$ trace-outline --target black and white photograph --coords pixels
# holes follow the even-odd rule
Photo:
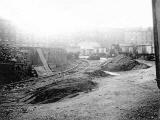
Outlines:
[[[0,120],[160,120],[160,0],[0,0]]]

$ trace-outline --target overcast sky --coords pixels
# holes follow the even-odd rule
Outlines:
[[[36,34],[44,34],[61,33],[77,31],[94,29],[101,28],[112,27],[116,28],[123,27],[145,27],[152,26],[152,17],[151,0],[0,0],[0,15],[2,18],[6,18],[12,21],[20,28],[26,31],[33,32]]]

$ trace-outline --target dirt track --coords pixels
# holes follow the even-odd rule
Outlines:
[[[155,78],[155,67],[153,61],[148,63],[153,66],[148,69],[130,71],[126,72],[120,72],[120,76],[109,77],[103,78],[96,78],[95,81],[99,83],[99,88],[97,88],[93,91],[89,93],[83,93],[73,98],[68,98],[56,103],[47,104],[34,106],[29,107],[25,113],[17,115],[15,119],[18,120],[26,119],[33,120],[131,120],[129,119],[136,120],[145,120],[156,119],[158,114],[159,102],[160,96],[156,85]]]

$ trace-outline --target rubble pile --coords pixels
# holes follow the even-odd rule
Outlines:
[[[43,87],[38,88],[34,91],[29,93],[29,96],[26,96],[27,99],[24,100],[24,102],[34,104],[42,104],[54,102],[58,101],[68,96],[72,97],[76,95],[78,95],[79,92],[88,92],[92,90],[97,84],[89,79],[85,78],[71,78],[69,79],[65,79],[61,81],[53,83],[49,85],[47,85]]]
[[[134,60],[130,57],[124,55],[120,55],[116,57],[111,60],[105,64],[100,67],[104,70],[111,71],[126,71],[134,69],[134,70],[141,69],[146,69],[150,67],[150,66],[147,65],[143,63],[139,63],[138,61]]]
[[[150,68],[151,67],[143,63],[139,63],[139,65],[136,65],[133,69],[133,70],[144,69]]]

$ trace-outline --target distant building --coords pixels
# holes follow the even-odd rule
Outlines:
[[[89,55],[96,54],[105,53],[106,55],[107,51],[107,48],[103,48],[99,47],[98,48],[88,49],[81,49],[81,50],[80,54],[83,55]]]
[[[95,50],[93,49],[81,49],[81,50],[80,54],[83,55],[87,55],[87,56],[91,55],[95,53]]]
[[[150,28],[144,28],[146,29],[142,28],[138,28],[134,29],[129,29],[125,31],[124,42],[125,43],[140,44],[153,44],[153,30]]]
[[[126,53],[126,52],[133,53],[134,51],[134,45],[132,44],[119,44],[120,48],[121,48],[121,52]]]
[[[94,51],[96,53],[106,53],[107,52],[107,48],[101,47],[97,48],[95,48]]]

